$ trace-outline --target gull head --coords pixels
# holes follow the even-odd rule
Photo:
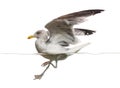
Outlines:
[[[40,38],[44,38],[48,37],[48,35],[46,31],[44,30],[40,30],[36,31],[33,35],[28,36],[28,39],[37,38],[37,39]]]

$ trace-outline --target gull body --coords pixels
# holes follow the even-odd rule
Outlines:
[[[86,29],[78,28],[74,28],[73,26],[80,23],[84,22],[86,17],[93,15],[94,15],[103,11],[105,10],[97,9],[93,9],[91,10],[87,10],[76,12],[62,16],[59,17],[51,21],[47,24],[45,26],[48,30],[49,31],[42,30],[38,30],[38,31],[34,33],[34,35],[28,37],[28,39],[34,38],[38,38],[37,39],[35,43],[36,48],[38,52],[38,53],[42,53],[41,55],[50,60],[47,62],[43,63],[43,67],[44,66],[48,65],[45,70],[44,70],[42,74],[38,75],[35,75],[35,79],[40,79],[44,74],[49,67],[51,65],[56,68],[57,66],[57,61],[59,60],[63,60],[67,58],[67,57],[76,53],[82,48],[88,45],[90,43],[81,44],[76,36],[86,35],[90,35],[94,33],[96,31]],[[56,63],[56,65],[54,65],[53,66],[52,61],[55,61]],[[73,47],[70,47],[70,45],[73,45]]]
[[[75,44],[75,46],[71,48],[64,46],[62,46],[62,45],[58,43],[57,45],[57,43],[53,41],[53,43],[51,42],[52,43],[47,42],[47,41],[49,37],[48,33],[46,33],[48,32],[44,30],[41,30],[37,31],[34,35],[29,37],[30,39],[30,37],[34,37],[38,39],[35,41],[35,45],[38,52],[39,54],[40,52],[40,55],[47,59],[49,59],[49,61],[43,63],[42,66],[44,66],[48,65],[46,68],[42,73],[43,74],[37,75],[35,75],[35,79],[41,79],[41,78],[49,67],[51,65],[55,68],[57,68],[57,63],[59,60],[63,60],[67,58],[67,57],[72,55],[76,53],[81,49],[89,44],[90,43],[80,44]],[[55,61],[55,65],[51,63],[53,62],[51,61]]]

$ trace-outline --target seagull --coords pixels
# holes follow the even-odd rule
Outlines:
[[[43,63],[42,66],[47,66],[43,72],[39,75],[35,75],[35,79],[41,79],[44,74],[50,66],[51,65],[55,68],[57,68],[57,63],[59,60],[63,60],[67,58],[67,57],[72,55],[76,53],[84,47],[88,45],[89,45],[89,43],[81,44],[77,36],[86,35],[90,35],[96,32],[97,31],[91,30],[80,28],[74,28],[74,25],[76,25],[85,21],[86,17],[87,17],[100,13],[105,10],[99,9],[91,9],[89,10],[85,10],[77,12],[72,13],[58,17],[59,18],[54,19],[45,25],[45,28],[48,30],[40,30],[36,31],[33,35],[28,36],[28,39],[34,38],[38,38],[37,39],[35,43],[36,48],[38,52],[42,56],[47,59],[49,59],[49,61]],[[55,61],[56,64],[55,65],[51,62]],[[71,46],[73,47],[70,47]]]

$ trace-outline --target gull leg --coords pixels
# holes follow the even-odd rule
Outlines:
[[[33,80],[39,79],[43,78],[42,77],[50,66],[51,62],[52,61],[48,61],[50,62],[43,72],[39,75],[35,75],[35,79]]]
[[[67,58],[65,57],[67,56],[60,55],[59,54],[55,60],[55,64],[57,64],[53,66],[52,64],[52,66],[55,68],[57,68],[58,60],[63,59]]]
[[[45,62],[40,66],[44,67],[50,63],[50,61],[47,61]]]
[[[45,67],[45,66],[49,64],[50,64],[55,68],[57,68],[57,60],[56,62],[55,60],[56,64],[55,66],[51,61],[48,61],[44,62],[41,66]]]
[[[56,66],[57,69],[58,58],[55,60]]]
[[[55,65],[51,63],[51,65],[55,68],[57,68],[57,64],[58,60],[56,58],[55,61]]]

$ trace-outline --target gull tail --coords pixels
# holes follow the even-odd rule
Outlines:
[[[71,55],[76,53],[80,51],[81,49],[90,44],[91,43],[84,43],[86,44],[79,45],[69,49],[67,53],[69,54],[67,55]]]

